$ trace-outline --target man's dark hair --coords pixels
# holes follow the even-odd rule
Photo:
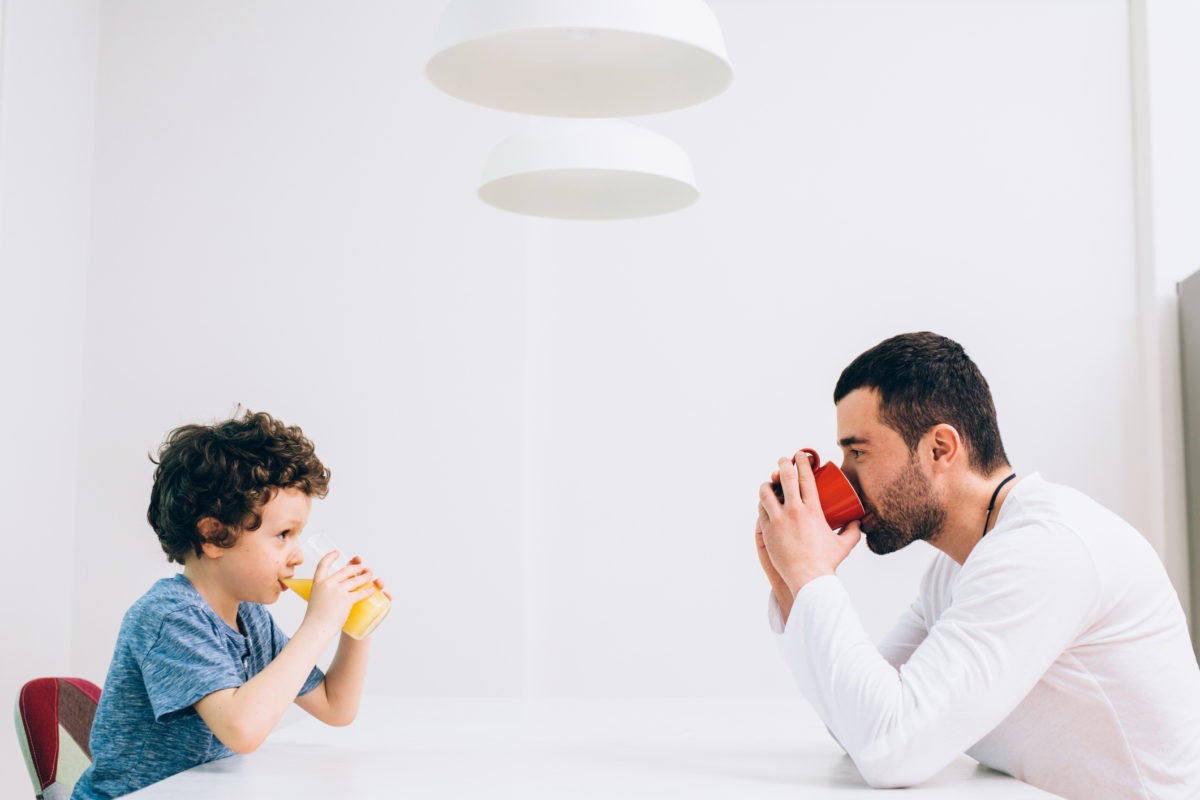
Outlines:
[[[227,548],[233,546],[242,530],[255,530],[263,523],[259,511],[279,489],[296,488],[311,496],[326,497],[331,473],[316,456],[314,446],[298,426],[288,427],[268,414],[246,411],[244,416],[209,425],[190,424],[171,430],[159,450],[154,477],[147,517],[169,561],[183,563],[189,552],[199,556],[205,541]],[[220,522],[220,529],[206,538],[201,536],[197,523],[210,516]]]
[[[879,413],[881,421],[898,432],[913,452],[923,436],[933,426],[943,423],[953,426],[967,443],[970,467],[986,476],[1007,463],[990,389],[981,372],[957,342],[929,331],[895,335],[861,354],[842,372],[834,391],[834,404],[858,388],[877,390],[880,396]]]

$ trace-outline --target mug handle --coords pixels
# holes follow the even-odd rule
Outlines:
[[[808,455],[811,469],[815,473],[820,466],[820,456],[815,450],[808,448],[803,448],[800,450]]]

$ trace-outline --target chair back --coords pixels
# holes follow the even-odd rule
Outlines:
[[[17,735],[38,800],[67,800],[76,782],[92,761],[89,737],[101,689],[87,679],[64,677],[44,677],[31,680],[22,687],[16,702],[14,712]]]

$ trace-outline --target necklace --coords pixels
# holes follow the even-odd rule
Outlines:
[[[998,484],[991,497],[987,511],[987,515],[981,536],[986,535],[991,515],[995,506],[996,500],[1002,487],[1010,481],[1016,478],[1015,472],[1005,478]]]

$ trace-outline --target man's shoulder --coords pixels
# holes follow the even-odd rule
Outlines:
[[[1099,501],[1078,489],[1044,480],[1035,473],[1020,482],[1006,502],[1013,501],[1010,509],[1001,508],[1003,516],[996,526],[1001,534],[994,538],[1020,547],[1035,543],[1041,548],[1057,546],[1066,551],[1079,553],[1086,552],[1091,559],[1144,557],[1149,546],[1144,537],[1120,515]],[[1069,553],[1056,552],[1060,557]]]
[[[1045,480],[1039,473],[1032,473],[1021,480],[1014,488],[1006,502],[1011,501],[1010,513],[1006,515],[1010,524],[1015,521],[1028,525],[1040,522],[1049,523],[1072,520],[1080,515],[1092,516],[1097,515],[1110,519],[1115,523],[1120,522],[1120,518],[1102,504],[1079,489]],[[1002,516],[1005,509],[1001,506]]]

